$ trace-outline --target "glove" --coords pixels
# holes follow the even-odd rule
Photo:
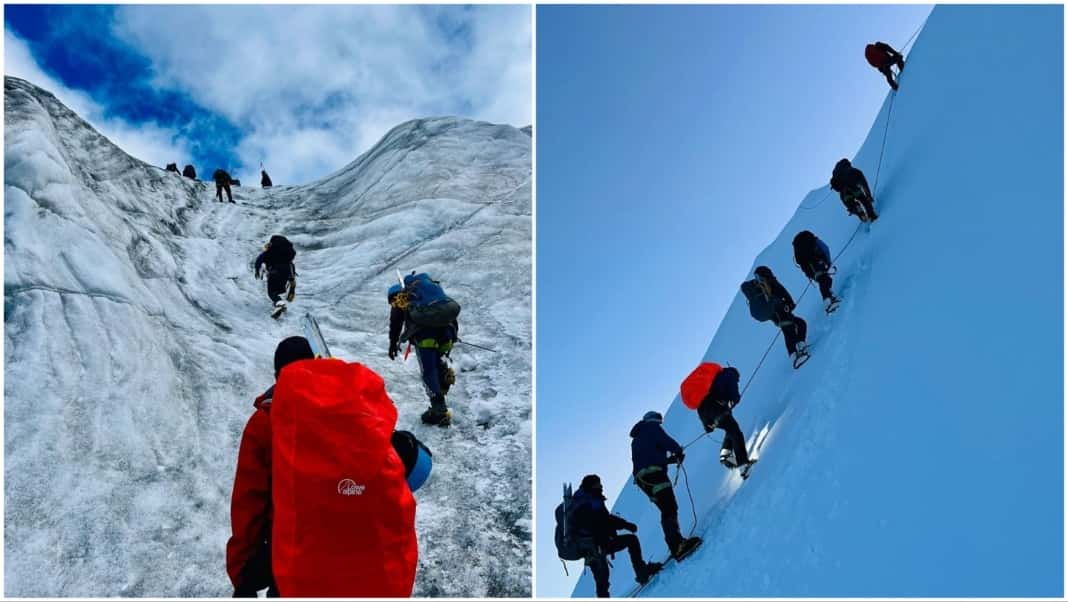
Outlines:
[[[259,268],[255,268],[254,271],[254,275],[257,280],[259,280],[263,277],[261,277],[261,272]]]
[[[678,452],[672,456],[671,461],[673,463],[681,465],[685,457],[683,452]]]
[[[296,282],[294,278],[289,281],[288,291],[286,297],[288,302],[292,302],[295,297],[295,290]]]
[[[638,530],[638,528],[636,524],[630,522],[626,522],[624,525],[624,529],[634,533]]]
[[[399,352],[399,349],[396,342],[391,342],[389,348],[388,355],[391,360],[395,359]]]

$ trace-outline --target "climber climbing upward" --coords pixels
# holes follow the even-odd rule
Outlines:
[[[217,190],[216,196],[218,202],[222,202],[222,192],[225,190],[229,202],[234,203],[230,187],[232,180],[229,174],[220,168],[213,173],[213,178],[216,184]]]
[[[888,83],[895,92],[898,88],[898,84],[891,69],[892,66],[897,66],[900,74],[904,67],[904,57],[890,46],[883,42],[876,42],[865,47],[865,57],[867,61],[881,73],[885,76]]]
[[[387,300],[391,308],[389,327],[389,345],[388,356],[392,361],[398,355],[400,342],[408,342],[414,346],[421,371],[425,390],[430,402],[430,408],[422,414],[421,419],[423,423],[446,427],[450,425],[452,417],[446,402],[446,396],[455,379],[454,372],[446,360],[458,336],[458,324],[459,304],[446,295],[439,283],[424,273],[417,274],[413,273],[388,289]]]
[[[862,171],[852,166],[848,159],[843,158],[835,165],[830,182],[830,187],[838,193],[849,214],[858,216],[863,223],[874,222],[879,217],[874,208],[874,199],[867,181]]]
[[[742,284],[741,289],[747,300],[752,317],[759,321],[774,321],[782,330],[786,347],[796,369],[802,366],[807,360],[809,356],[805,342],[807,330],[807,324],[803,319],[793,314],[796,305],[788,291],[775,277],[768,266],[759,266],[754,270],[755,278]]]
[[[825,304],[825,312],[832,313],[837,307],[839,300],[831,290],[832,282],[831,273],[832,261],[827,245],[810,231],[804,230],[796,235],[793,241],[795,263],[799,266],[808,279],[816,281]]]
[[[668,549],[673,557],[681,559],[702,542],[699,537],[684,538],[681,534],[678,517],[678,506],[667,470],[667,465],[671,463],[681,464],[684,456],[682,447],[662,428],[663,418],[659,412],[649,411],[643,417],[630,431],[634,482],[661,512],[661,524]]]
[[[751,465],[755,461],[749,457],[744,434],[732,414],[732,410],[741,401],[738,386],[741,373],[734,367],[722,368],[718,363],[704,362],[691,372],[681,385],[681,397],[685,406],[692,410],[696,410],[705,432],[709,433],[718,427],[725,432],[720,452],[720,462],[729,469],[740,468],[740,473],[743,478],[747,478]]]
[[[295,296],[296,273],[293,261],[295,257],[295,251],[289,240],[280,235],[273,235],[255,261],[254,274],[257,279],[262,278],[261,268],[266,264],[267,282],[267,293],[274,305],[271,316],[277,318],[287,309],[287,302],[291,302]],[[285,301],[281,296],[286,295]]]

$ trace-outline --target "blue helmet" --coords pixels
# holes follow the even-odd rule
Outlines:
[[[417,458],[415,464],[411,469],[407,476],[407,482],[411,491],[415,492],[424,484],[429,477],[432,470],[432,456],[428,448],[420,442],[418,442]]]
[[[387,300],[391,300],[397,293],[401,292],[402,288],[400,284],[399,283],[391,285],[387,292]]]
[[[418,490],[428,479],[432,470],[432,454],[428,448],[411,433],[407,431],[395,431],[392,435],[391,439],[393,446],[405,467],[406,480],[412,493]]]

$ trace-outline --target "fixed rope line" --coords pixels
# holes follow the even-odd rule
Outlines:
[[[821,199],[811,206],[805,206],[803,205],[799,208],[802,210],[812,210],[817,208],[820,206],[829,198],[831,190],[828,187],[828,190]]]
[[[684,477],[685,486],[690,503],[693,516],[693,523],[688,537],[692,537],[697,529],[698,522],[695,504],[689,482],[688,475],[682,463],[678,463],[678,471],[682,473]]]
[[[882,142],[879,159],[877,165],[877,169],[874,187],[873,190],[877,190],[877,187],[881,170],[881,164],[883,159],[892,111],[896,97],[896,91],[891,95],[891,99],[888,108],[886,123],[884,130],[884,136]]]
[[[928,15],[920,25],[902,46],[901,54],[905,54],[905,50],[913,39],[924,26],[926,23],[930,15],[930,12]]]

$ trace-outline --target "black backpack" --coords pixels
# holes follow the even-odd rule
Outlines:
[[[774,313],[774,306],[771,299],[765,295],[758,282],[755,279],[744,282],[741,286],[741,290],[746,298],[751,316],[755,319],[762,322],[772,320]]]
[[[166,165],[166,171],[178,173],[178,169],[176,163],[171,163]]]
[[[273,235],[270,240],[267,256],[265,259],[266,263],[274,265],[291,263],[295,258],[295,251],[290,241],[282,235]]]
[[[182,173],[184,177],[190,178],[196,180],[196,170],[191,164],[187,164],[184,168]]]
[[[807,264],[811,265],[818,269],[825,269],[832,264],[829,249],[826,244],[810,231],[805,230],[798,233],[794,238],[793,243],[795,263],[800,266]],[[821,266],[817,264],[824,264]]]
[[[564,560],[581,560],[596,553],[596,546],[592,537],[579,535],[573,523],[575,510],[580,506],[573,501],[572,488],[570,484],[563,484],[563,502],[556,507],[555,512],[556,525],[555,530],[555,544],[558,551],[558,557]]]

